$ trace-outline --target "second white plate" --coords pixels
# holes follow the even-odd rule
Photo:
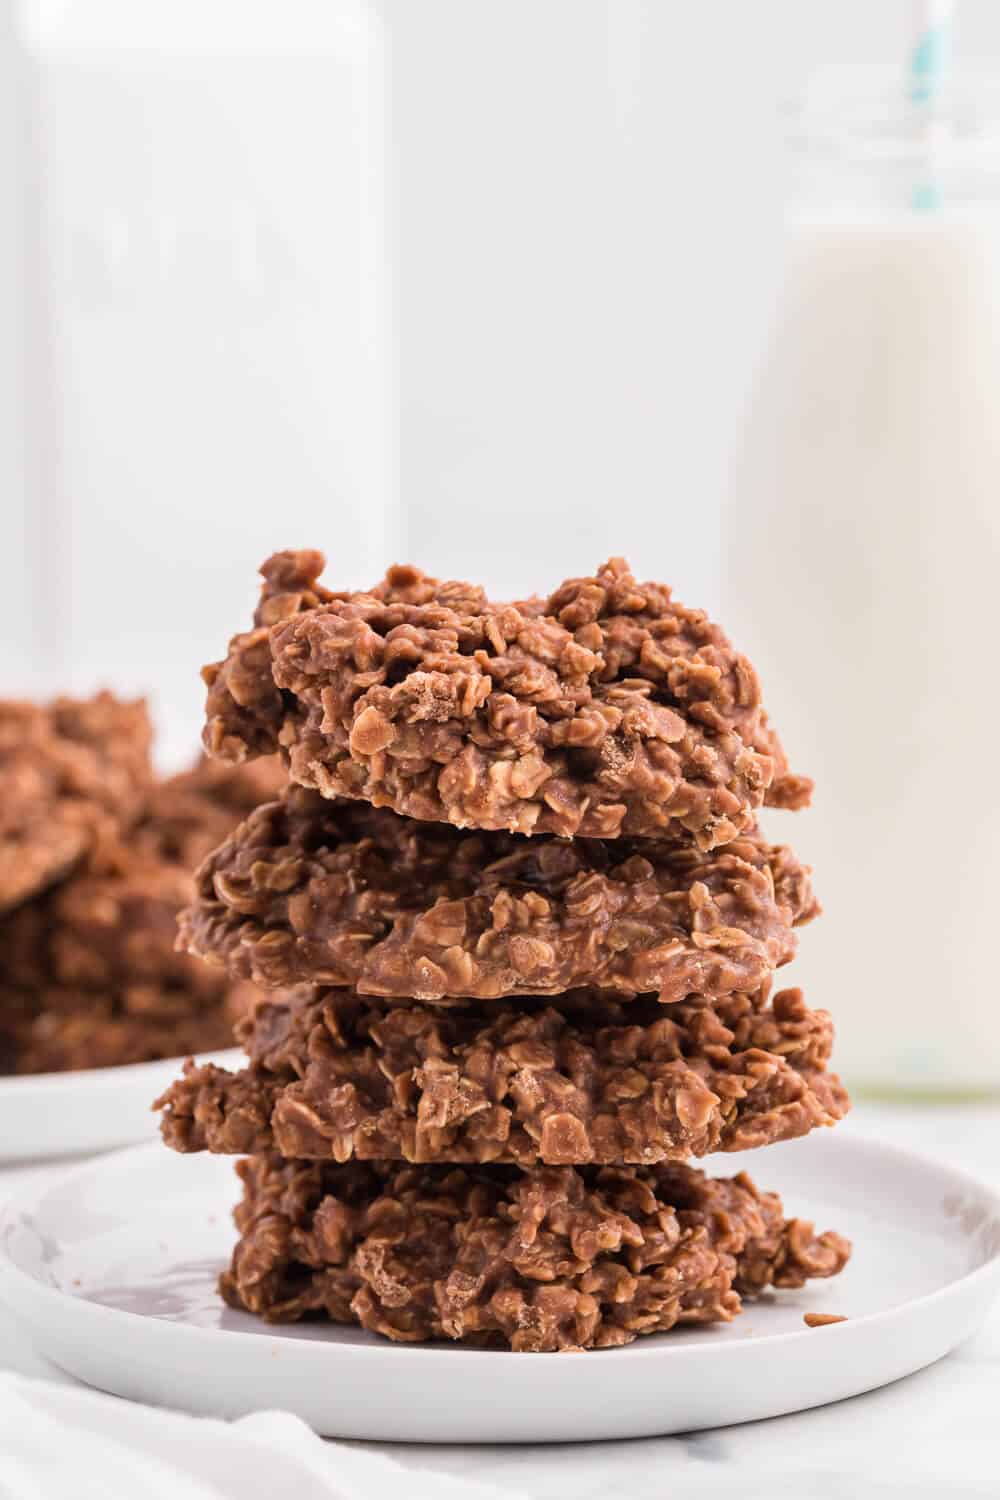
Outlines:
[[[834,1401],[895,1380],[938,1359],[975,1331],[1000,1286],[1000,1198],[959,1172],[861,1139],[816,1136],[747,1157],[715,1158],[714,1168],[729,1173],[748,1167],[785,1196],[786,1209],[851,1235],[855,1256],[842,1277],[753,1302],[732,1325],[673,1332],[600,1353],[522,1355],[440,1346],[393,1345],[357,1330],[321,1324],[272,1327],[222,1306],[214,1286],[234,1238],[229,1216],[236,1186],[230,1158],[178,1157],[157,1145],[138,1147],[71,1170],[62,1181],[9,1206],[0,1223],[0,1296],[29,1329],[40,1352],[74,1376],[121,1396],[227,1418],[271,1406],[291,1410],[326,1436],[432,1442],[564,1441],[664,1434],[768,1417]],[[850,1321],[812,1330],[802,1325],[804,1311],[844,1313]]]
[[[79,1153],[94,1153],[154,1138],[159,1127],[151,1106],[153,1101],[181,1071],[184,1058],[175,1058],[94,1070],[0,1077],[0,1163],[23,1162]],[[245,1060],[238,1049],[229,1049],[200,1057],[197,1061],[216,1061],[222,1067],[239,1068]]]

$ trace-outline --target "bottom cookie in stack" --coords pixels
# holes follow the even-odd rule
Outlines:
[[[816,1235],[811,1224],[786,1217],[778,1195],[760,1192],[745,1174],[717,1180],[683,1164],[622,1168],[409,1166],[396,1163],[309,1163],[263,1154],[238,1163],[244,1193],[235,1215],[240,1238],[219,1286],[226,1302],[275,1322],[320,1315],[404,1342],[442,1338],[530,1353],[612,1347],[683,1324],[731,1321],[744,1299],[772,1287],[791,1288],[840,1272],[850,1255],[849,1242],[834,1232]]]
[[[827,1068],[832,1032],[828,1015],[808,1010],[798,990],[769,995],[766,987],[755,994],[661,1004],[654,995],[627,1000],[594,990],[571,991],[557,999],[443,1007],[395,1004],[345,990],[297,991],[260,1002],[238,1029],[250,1061],[240,1073],[190,1065],[159,1101],[164,1138],[175,1150],[251,1154],[238,1167],[245,1191],[235,1216],[241,1237],[221,1289],[228,1302],[275,1321],[321,1314],[406,1341],[442,1337],[535,1350],[610,1346],[684,1322],[729,1320],[740,1310],[741,1296],[837,1273],[850,1254],[846,1240],[785,1217],[777,1196],[759,1193],[746,1176],[715,1180],[683,1163],[690,1157],[769,1144],[835,1122],[848,1110],[847,1092]]]

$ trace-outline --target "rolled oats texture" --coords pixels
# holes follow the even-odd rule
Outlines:
[[[591,578],[569,580],[549,596],[507,605],[490,602],[476,585],[430,579],[414,568],[396,567],[369,593],[333,593],[318,583],[322,553],[277,553],[263,564],[264,586],[253,630],[234,636],[225,659],[204,669],[208,692],[205,744],[211,754],[236,762],[281,748],[294,781],[329,795],[362,799],[414,818],[524,834],[689,836],[702,850],[725,844],[750,827],[766,796],[774,805],[798,806],[809,800],[809,782],[793,775],[763,709],[756,672],[705,614],[677,604],[664,584],[638,583],[620,558],[607,563]]]
[[[130,828],[141,814],[152,778],[150,755],[151,728],[144,702],[120,700],[105,691],[89,699],[59,698],[45,705],[21,701],[0,701],[0,912],[12,909],[64,877],[73,867]]]
[[[404,1343],[442,1338],[530,1353],[612,1347],[677,1326],[731,1321],[741,1310],[744,1298],[838,1274],[849,1258],[850,1243],[833,1231],[816,1235],[810,1223],[786,1218],[778,1195],[760,1192],[744,1173],[730,1180],[712,1179],[686,1165],[627,1169],[402,1167],[386,1164],[329,1166],[258,1155],[238,1164],[245,1190],[234,1214],[240,1237],[220,1285],[225,1301],[276,1322],[322,1315]]]
[[[665,1007],[651,997],[625,1004],[602,992],[574,991],[555,1002],[526,1001],[489,1008],[386,1005],[345,990],[303,991],[259,1004],[238,1030],[251,1062],[234,1074],[210,1065],[187,1070],[159,1100],[164,1138],[176,1150],[241,1154],[271,1151],[302,1160],[400,1159],[412,1162],[506,1162],[528,1169],[538,1164],[648,1164],[763,1146],[836,1122],[849,1108],[845,1089],[827,1067],[833,1035],[829,1015],[808,1010],[799,990],[730,996],[712,1002],[697,996]]]
[[[693,844],[625,839],[608,842],[458,830],[292,787],[281,801],[261,807],[209,856],[197,874],[197,899],[181,916],[181,933],[190,950],[262,986],[351,985],[374,995],[435,1000],[493,999],[513,994],[554,994],[588,983],[624,993],[659,991],[666,1002],[692,992],[716,994],[754,989],[795,953],[794,929],[817,912],[808,871],[787,847],[768,845],[754,829],[721,850],[703,854]]]
[[[240,814],[253,806],[257,791],[272,796],[282,783],[277,761],[263,762],[253,772],[206,764],[148,788],[133,826],[113,825],[61,881],[0,917],[0,1071],[34,1073],[110,1066],[215,1049],[233,1044],[232,1027],[259,992],[177,949],[176,913],[194,895],[190,862],[224,837]]]

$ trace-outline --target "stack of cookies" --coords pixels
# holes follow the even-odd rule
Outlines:
[[[192,869],[259,801],[277,795],[285,779],[276,758],[236,769],[208,761],[167,780],[156,779],[150,759],[151,730],[145,706],[103,693],[89,699],[59,699],[50,704],[0,702],[0,1072],[31,1073],[96,1068],[231,1046],[233,1024],[257,993],[175,948],[177,912],[192,900]]]
[[[850,1253],[846,1240],[793,1218],[746,1177],[712,1178],[688,1164],[692,1157],[769,1145],[839,1120],[849,1101],[828,1066],[832,1024],[794,989],[771,994],[772,973],[795,953],[795,928],[817,913],[808,872],[789,849],[768,844],[755,822],[761,804],[795,807],[808,800],[762,710],[755,672],[702,613],[678,606],[663,585],[637,583],[622,561],[519,605],[492,604],[480,589],[397,567],[370,593],[332,593],[320,585],[321,554],[298,551],[269,558],[255,628],[232,639],[226,660],[208,668],[208,753],[234,763],[281,750],[292,779],[282,798],[255,811],[200,867],[197,899],[180,921],[189,950],[272,992],[239,1026],[249,1064],[239,1073],[191,1065],[161,1100],[164,1137],[175,1150],[242,1154],[237,1249],[220,1285],[227,1302],[276,1321],[320,1314],[401,1340],[446,1338],[532,1351],[613,1346],[675,1325],[732,1319],[745,1295],[838,1273]]]

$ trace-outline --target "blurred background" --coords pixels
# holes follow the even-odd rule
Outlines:
[[[989,779],[992,576],[998,559],[991,403],[998,373],[997,141],[1000,5],[966,0],[955,14],[954,59],[978,78],[953,108],[939,89],[943,50],[932,38],[952,7],[869,0],[700,0],[257,0],[0,0],[0,484],[6,557],[1,663],[6,694],[113,688],[151,695],[165,764],[179,763],[197,741],[202,701],[197,672],[251,616],[259,562],[278,546],[321,546],[333,587],[365,585],[397,558],[510,595],[542,590],[617,553],[721,618],[757,664],[794,763],[818,777],[818,810],[779,828],[815,860],[829,918],[804,943],[810,1000],[837,1011],[849,1070],[882,1086],[992,1089],[1000,1054],[989,969],[998,799]]]

